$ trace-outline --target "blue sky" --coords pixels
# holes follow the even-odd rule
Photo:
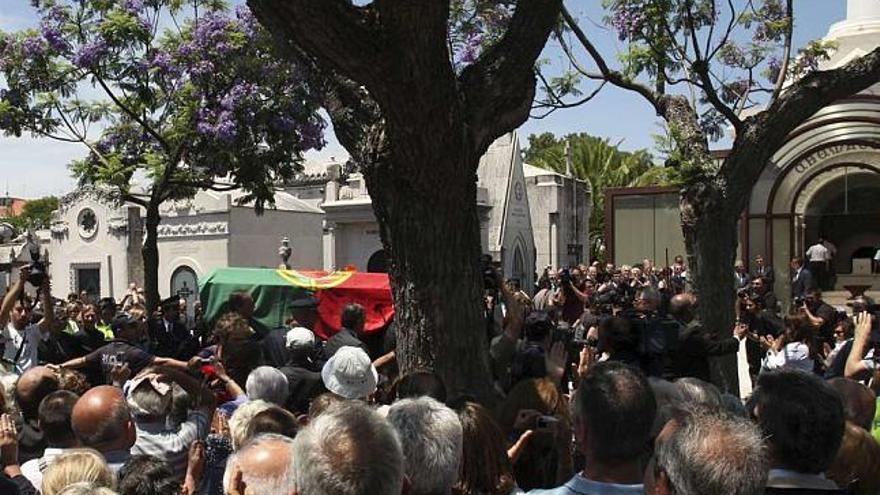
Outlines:
[[[622,142],[625,149],[649,148],[653,146],[652,135],[660,131],[657,120],[649,106],[635,94],[607,86],[599,96],[581,107],[559,111],[542,120],[531,119],[519,129],[523,142],[532,133],[550,132],[560,134],[584,132]],[[76,185],[68,174],[67,165],[71,160],[82,156],[84,152],[80,145],[61,143],[46,139],[0,137],[0,195],[8,189],[12,196],[37,197],[50,194],[61,195],[71,191]],[[845,0],[798,0],[795,5],[796,13],[795,46],[799,46],[809,40],[823,37],[832,23],[845,18]],[[582,25],[603,53],[612,54],[620,47],[614,34],[602,27],[602,12],[600,0],[565,0],[570,9],[580,17]],[[1,0],[0,5],[0,30],[11,31],[37,25],[29,0]],[[321,151],[310,155],[308,159],[322,161],[332,157],[341,158],[348,155],[337,143],[331,132],[327,136],[328,145]],[[561,53],[555,47],[548,47],[543,56],[555,64],[563,64]]]

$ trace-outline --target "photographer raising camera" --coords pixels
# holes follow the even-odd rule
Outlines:
[[[45,340],[55,327],[55,322],[49,277],[39,267],[35,270],[30,266],[21,267],[19,279],[8,291],[0,307],[0,327],[3,331],[0,335],[0,348],[2,348],[2,367],[19,375],[38,364],[38,346],[41,339]],[[25,292],[26,282],[38,287],[37,293],[40,300],[43,316],[38,323],[31,323],[33,304],[31,299]]]

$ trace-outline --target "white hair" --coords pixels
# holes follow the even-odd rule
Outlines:
[[[101,486],[96,485],[90,482],[78,482],[69,485],[59,492],[58,495],[117,495],[117,492],[111,489]]]
[[[246,383],[246,393],[251,400],[264,400],[270,402],[279,406],[284,407],[289,393],[288,381],[285,375],[277,369],[269,366],[261,366],[254,369],[248,376]]]
[[[238,450],[245,442],[247,438],[248,427],[256,415],[274,406],[264,400],[251,400],[238,407],[229,419],[229,425],[231,441],[233,450]]]
[[[463,431],[458,415],[449,408],[432,398],[421,397],[413,399],[403,399],[393,404],[388,411],[387,419],[397,431],[400,438],[404,454],[405,471],[412,481],[412,495],[444,494],[449,492],[457,480],[461,461]]]
[[[292,463],[288,463],[284,472],[274,476],[256,476],[242,469],[242,481],[251,493],[262,495],[289,495],[293,486]],[[235,465],[240,464],[239,460],[253,449],[257,449],[267,444],[276,442],[285,444],[291,457],[293,448],[293,440],[282,435],[265,433],[248,440],[239,450],[228,458],[223,478],[224,493],[228,493]]]
[[[399,440],[391,426],[376,412],[358,401],[342,401],[330,406],[304,429],[299,431],[295,439],[292,460],[296,491],[301,494],[368,495],[399,495],[403,484],[403,455]]]

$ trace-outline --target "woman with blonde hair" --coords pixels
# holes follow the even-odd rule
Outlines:
[[[71,449],[57,457],[44,473],[42,487],[42,495],[58,495],[70,485],[81,482],[87,482],[96,487],[103,487],[111,489],[115,489],[116,480],[114,475],[100,454],[92,449]]]

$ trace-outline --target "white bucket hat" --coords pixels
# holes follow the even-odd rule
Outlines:
[[[324,365],[321,374],[324,385],[329,391],[346,399],[362,399],[374,393],[377,387],[378,375],[376,368],[372,364],[370,358],[364,350],[358,347],[343,346]]]

